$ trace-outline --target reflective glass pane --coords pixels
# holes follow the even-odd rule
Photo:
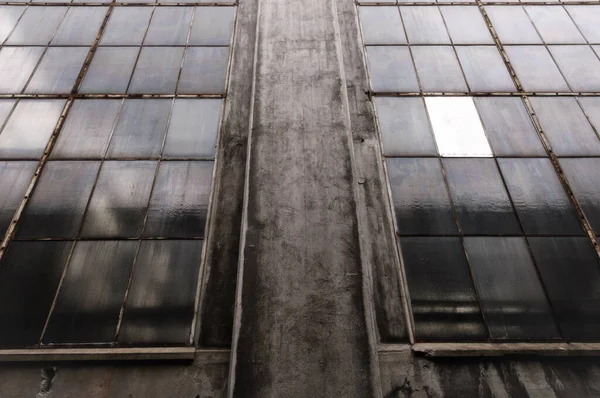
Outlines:
[[[17,238],[70,238],[75,237],[80,225],[99,167],[99,162],[51,161],[46,164],[31,198],[28,203],[23,213],[17,229]]]
[[[9,37],[5,44],[14,45],[46,45],[50,42],[67,10],[67,7],[51,7],[41,6],[39,7],[28,7],[15,28]]]
[[[570,87],[573,91],[582,92],[596,92],[600,91],[600,61],[596,55],[589,46],[585,46],[564,45],[562,46],[548,46],[551,54]]]
[[[25,7],[19,6],[0,6],[0,20],[3,22],[0,25],[0,43],[1,45],[11,32],[17,23],[20,17],[25,10]]]
[[[450,6],[444,6],[439,8],[443,16],[453,44],[495,44],[480,11],[477,6],[466,6],[462,7]]]
[[[229,57],[229,47],[190,47],[186,52],[177,93],[190,94],[221,94],[225,93],[225,87],[227,68]]]
[[[31,181],[37,167],[37,162],[33,161],[28,162],[14,161],[0,161],[0,190],[0,239],[3,239],[5,233],[11,222],[13,215],[20,204]]]
[[[100,45],[140,45],[145,35],[149,21],[153,11],[153,7],[115,7],[112,13],[102,37]]]
[[[549,44],[576,43],[585,43],[585,40],[563,7],[541,6],[525,6],[524,8],[530,17],[545,43]]]
[[[462,157],[466,156],[477,157],[491,157],[492,153],[475,106],[471,97],[426,97],[425,101],[440,155],[445,156]]]
[[[514,92],[516,89],[508,70],[495,46],[463,46],[455,48],[471,91],[474,92]]]
[[[138,56],[139,48],[135,47],[99,47],[87,72],[84,80],[79,92],[84,93],[109,93],[113,94],[120,93],[125,93],[127,88]]]
[[[168,157],[190,157],[213,158],[216,151],[217,136],[221,111],[222,100],[218,99],[207,99],[203,100],[191,99],[176,99],[174,103],[172,114],[170,121],[164,148],[163,156]]]
[[[86,241],[77,243],[70,262],[45,334],[42,340],[46,343],[77,343],[110,342],[114,340],[118,320],[128,283],[138,243],[137,241]]]
[[[118,341],[124,343],[189,344],[191,324],[194,314],[194,308],[202,248],[202,240],[171,241],[143,241],[138,255],[126,304]]]
[[[517,75],[523,87],[526,91],[555,92],[566,92],[570,91],[560,72],[551,57],[546,48],[542,46],[505,46],[504,48]]]
[[[586,217],[595,231],[596,235],[600,235],[600,158],[564,158],[559,161],[578,202],[582,208]]]
[[[160,94],[173,94],[177,85],[177,81],[181,65],[181,60],[184,53],[184,49],[180,47],[143,47],[140,53],[139,57],[131,82],[128,92],[133,93]]]
[[[491,337],[498,340],[509,339],[538,340],[555,339],[559,337],[549,305],[524,239],[513,237],[466,237],[464,243],[471,267],[475,284]]]
[[[410,294],[412,311],[415,323],[416,339],[420,341],[474,341],[486,339],[487,335],[465,255],[459,238],[411,238],[405,237],[400,239],[405,270]]]
[[[532,158],[528,159],[497,159],[513,202],[526,234],[541,235],[583,235],[583,231],[576,213],[567,196],[549,159],[541,158]]]
[[[38,63],[44,51],[44,47],[5,47],[0,50],[0,93],[7,94],[14,94],[21,93],[31,74]]]
[[[529,17],[522,7],[510,6],[490,6],[485,8],[487,13],[500,40],[504,44],[541,44],[542,42]]]
[[[193,10],[191,7],[157,7],[154,13],[144,41],[144,45],[185,45],[188,37]]]
[[[468,91],[460,66],[453,48],[449,46],[412,46],[412,52],[415,64],[423,92],[464,92]]]
[[[411,156],[436,155],[437,151],[423,100],[420,98],[397,98],[375,97],[374,100],[376,105],[379,124],[382,137],[384,156]]]
[[[107,11],[107,7],[71,7],[62,22],[52,41],[52,45],[79,45],[88,46],[93,44],[96,38]]]
[[[86,58],[89,50],[87,47],[50,47],[44,55],[39,65],[25,91],[27,93],[55,93],[66,94],[70,93]]]
[[[209,200],[213,168],[213,161],[170,161],[161,163],[150,203],[144,236],[149,237],[179,237],[184,238],[203,237]]]
[[[584,112],[595,129],[596,133],[600,132],[600,97],[579,97],[577,99],[584,111]]]
[[[414,44],[450,44],[450,39],[446,30],[445,24],[438,7],[422,6],[413,6],[409,7],[400,7],[401,12],[408,38],[409,43]]]
[[[569,6],[565,7],[567,11],[579,29],[590,43],[600,43],[600,30],[597,22],[600,21],[600,6],[596,5],[592,6],[588,5],[580,6]]]
[[[407,42],[399,12],[397,7],[359,7],[359,15],[361,23],[363,37],[365,44],[404,44]]]
[[[82,237],[138,237],[141,233],[157,165],[155,161],[108,161],[103,163],[98,179],[85,216],[81,233]]]
[[[453,234],[457,233],[456,223],[454,218],[448,193],[439,160],[435,158],[388,158],[386,161],[393,202],[399,233],[403,235],[440,234]]]
[[[367,48],[367,54],[372,90],[376,92],[419,92],[419,87],[409,49],[405,47],[381,46],[371,46]]]
[[[235,8],[231,7],[197,7],[196,10],[189,40],[189,45],[207,45],[228,46],[231,42],[234,20]]]

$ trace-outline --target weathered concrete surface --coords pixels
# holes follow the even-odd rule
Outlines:
[[[351,134],[335,2],[320,0],[293,2],[286,0],[260,0],[255,99],[248,168],[247,208],[243,240],[241,305],[236,307],[241,322],[235,325],[233,359],[235,379],[231,381],[231,395],[239,397],[371,397],[378,383],[374,379],[363,297],[363,274],[360,254],[352,157]]]

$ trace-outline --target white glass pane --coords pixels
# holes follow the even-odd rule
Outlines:
[[[492,153],[481,122],[473,101],[471,97],[427,97],[425,100],[440,155],[450,157],[491,157]]]

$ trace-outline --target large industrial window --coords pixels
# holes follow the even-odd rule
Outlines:
[[[409,296],[416,341],[600,341],[600,267],[596,236],[600,231],[600,96],[600,23],[600,5],[521,5],[513,2],[494,6],[481,1],[458,4],[408,4],[393,1],[358,6],[368,67],[380,132]]]
[[[0,230],[4,238],[0,252],[0,348],[102,347],[145,346],[194,346],[199,279],[218,134],[226,85],[235,12],[233,2],[207,5],[203,0],[196,2],[126,4],[119,1],[102,1],[87,5],[63,3],[0,6]]]

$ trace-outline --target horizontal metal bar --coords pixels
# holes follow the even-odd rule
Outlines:
[[[379,96],[382,97],[397,97],[442,96],[446,96],[450,97],[454,96],[459,97],[465,96],[480,97],[504,96],[509,97],[513,96],[518,97],[526,96],[531,97],[554,97],[561,96],[565,97],[582,96],[590,96],[595,97],[600,96],[600,92],[371,92],[371,95],[375,97]]]
[[[66,99],[70,98],[79,99],[126,99],[163,98],[167,99],[178,98],[196,98],[221,99],[227,96],[224,94],[86,94],[78,93],[76,94],[0,94],[0,99]]]
[[[198,356],[201,361],[204,357],[212,357],[216,356],[228,360],[229,356],[229,350],[198,350],[194,347],[150,347],[146,348],[50,348],[28,349],[0,349],[0,362],[61,361],[79,361],[83,360],[87,361],[128,360],[192,360]]]
[[[513,355],[564,356],[600,356],[600,343],[515,343],[417,343],[412,346],[412,351],[416,354],[424,355],[430,357],[479,357],[483,356],[490,357]],[[392,346],[384,350],[388,352],[394,351]]]
[[[216,2],[210,3],[192,3],[177,3],[175,2],[171,3],[167,2],[151,3],[128,2],[126,3],[114,3],[110,2],[102,3],[86,3],[84,2],[80,3],[58,2],[49,3],[39,2],[32,3],[28,2],[0,2],[0,5],[21,6],[31,6],[35,7],[40,6],[53,6],[66,7],[64,6],[81,7],[83,6],[88,7],[129,7],[133,6],[138,7],[153,7],[157,6],[162,7],[191,7],[189,6],[198,7],[233,7],[239,5],[236,3],[220,3]]]

